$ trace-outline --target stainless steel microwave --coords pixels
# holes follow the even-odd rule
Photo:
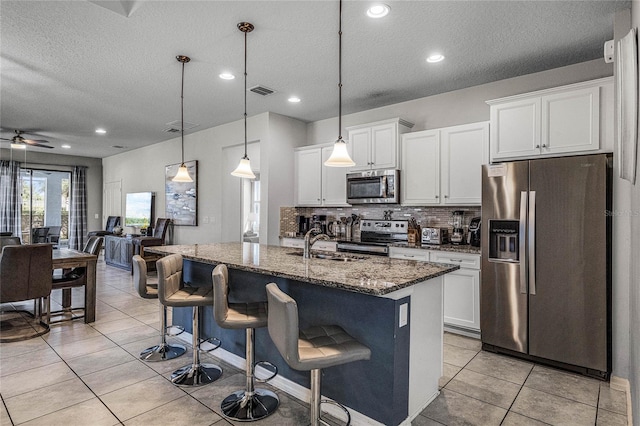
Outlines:
[[[347,202],[351,204],[367,204],[386,203],[388,204],[399,203],[400,190],[399,186],[400,182],[399,170],[392,170],[369,170],[360,172],[350,173],[346,175],[347,198]]]

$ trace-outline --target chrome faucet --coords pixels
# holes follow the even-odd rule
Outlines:
[[[321,232],[315,228],[311,228],[305,235],[304,240],[304,249],[303,258],[308,259],[310,258],[311,247],[316,241],[321,240],[329,240],[330,238],[329,236]],[[315,236],[311,236],[312,234],[316,234]]]

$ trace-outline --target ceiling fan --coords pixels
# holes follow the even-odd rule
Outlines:
[[[50,142],[46,140],[39,140],[25,139],[22,135],[23,132],[20,130],[14,130],[16,135],[10,139],[4,138],[0,138],[2,140],[6,140],[11,141],[12,144],[18,144],[27,145],[46,148],[50,148],[51,149],[55,147],[46,145],[43,144]]]

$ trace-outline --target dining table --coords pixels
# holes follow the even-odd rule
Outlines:
[[[61,248],[52,250],[52,261],[53,269],[70,269],[80,267],[86,268],[86,275],[84,309],[84,323],[90,323],[95,321],[96,299],[96,272],[97,256],[89,253],[67,248]],[[63,289],[63,308],[67,308],[71,307],[71,289]]]

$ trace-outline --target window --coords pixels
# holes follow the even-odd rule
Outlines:
[[[30,169],[21,169],[20,173],[22,192],[22,204],[21,213],[22,241],[26,243],[32,243],[32,233],[35,228],[49,227],[49,234],[48,241],[64,243],[68,238],[70,199],[70,186],[71,176],[70,172]]]

